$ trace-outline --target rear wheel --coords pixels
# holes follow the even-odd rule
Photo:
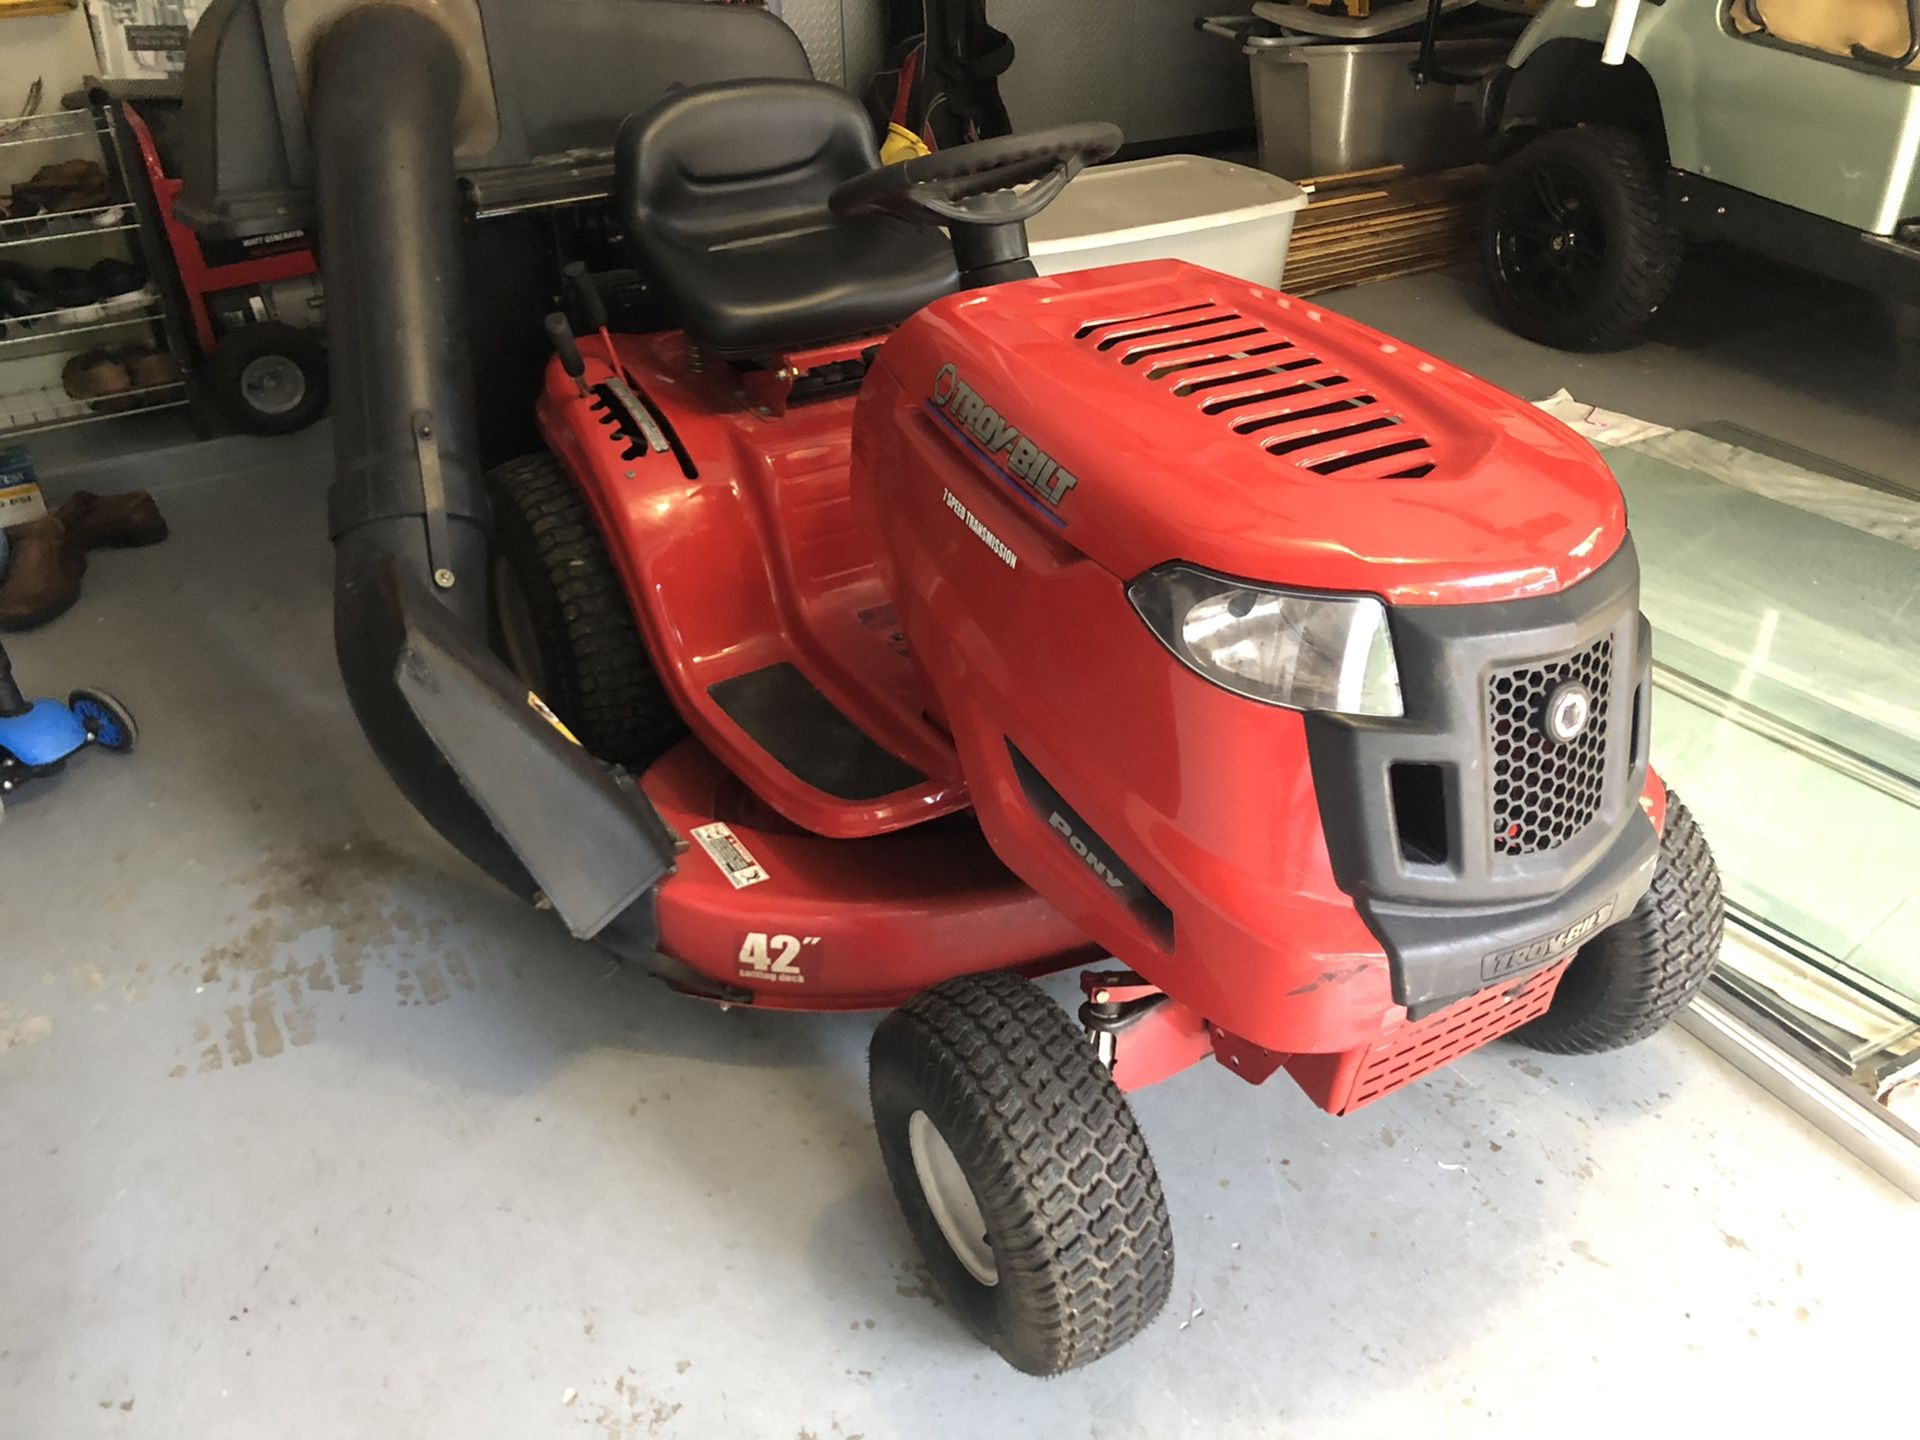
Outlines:
[[[1661,1030],[1699,991],[1718,957],[1724,921],[1721,881],[1708,843],[1685,805],[1669,791],[1666,823],[1652,884],[1630,915],[1578,951],[1562,978],[1548,1012],[1514,1032],[1513,1038],[1535,1049],[1556,1053],[1596,1053],[1636,1043]]]
[[[1031,981],[998,973],[955,978],[918,996],[880,1023],[870,1049],[870,1087],[879,1144],[892,1187],[941,1295],[977,1334],[1020,1371],[1049,1376],[1092,1362],[1123,1344],[1151,1321],[1168,1299],[1173,1267],[1171,1227],[1156,1170],[1130,1109],[1083,1033]]]
[[[234,424],[245,431],[262,434],[290,434],[311,425],[325,413],[329,402],[327,355],[322,343],[315,333],[278,322],[261,322],[231,330],[218,342],[206,366],[206,379],[212,394]]]
[[[1667,215],[1660,173],[1642,142],[1627,131],[1604,127],[1583,127],[1550,132],[1531,141],[1496,168],[1488,193],[1482,244],[1482,271],[1503,321],[1520,336],[1566,350],[1606,350],[1630,344],[1670,295],[1678,276],[1682,249],[1679,233]]]
[[[495,523],[495,545],[490,576],[495,648],[595,757],[640,773],[685,734],[685,726],[665,692],[636,627],[628,599],[587,505],[570,476],[551,454],[541,452],[500,465],[487,476]]]

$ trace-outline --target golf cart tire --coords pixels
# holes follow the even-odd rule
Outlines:
[[[1548,1012],[1514,1032],[1515,1039],[1536,1050],[1562,1054],[1599,1053],[1636,1043],[1658,1032],[1696,996],[1719,955],[1724,919],[1721,880],[1708,843],[1685,805],[1669,791],[1666,823],[1652,884],[1631,913],[1580,950],[1562,977]]]
[[[1680,231],[1668,215],[1660,172],[1640,139],[1625,130],[1593,125],[1545,132],[1497,165],[1488,190],[1481,244],[1481,272],[1503,322],[1516,333],[1538,343],[1569,351],[1603,351],[1623,348],[1637,340],[1652,315],[1669,299],[1679,276],[1683,247]],[[1594,292],[1572,308],[1552,308],[1518,291],[1502,275],[1498,252],[1498,218],[1509,199],[1532,181],[1540,166],[1555,164],[1575,170],[1598,206],[1607,240],[1600,281]]]
[[[269,321],[245,325],[230,331],[217,342],[205,366],[205,381],[217,405],[237,428],[253,434],[274,435],[290,434],[307,428],[326,413],[330,399],[326,348],[316,333],[278,322]],[[248,366],[259,360],[278,358],[297,368],[305,385],[297,403],[279,413],[261,408],[248,397],[244,379]]]
[[[558,460],[544,450],[497,466],[487,477],[493,511],[495,558],[510,570],[524,598],[544,684],[533,686],[590,754],[639,775],[684,736],[687,728],[667,695],[635,625],[630,603],[583,496]],[[498,587],[492,597],[494,648],[512,662],[502,632]]]
[[[879,1146],[895,1194],[941,1298],[1014,1367],[1032,1375],[1054,1375],[1088,1364],[1124,1344],[1152,1321],[1168,1298],[1174,1271],[1171,1226],[1156,1169],[1129,1105],[1080,1028],[1031,981],[1005,972],[960,977],[923,992],[880,1023],[870,1047],[870,1089]],[[982,1284],[943,1233],[917,1169],[911,1132],[917,1112],[930,1120],[966,1178],[992,1251],[993,1281]]]

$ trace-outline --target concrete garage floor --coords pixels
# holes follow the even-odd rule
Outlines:
[[[1606,1435],[1704,1430],[1757,1436],[1910,1425],[1907,1274],[1920,1237],[1920,1211],[1682,1033],[1600,1060],[1557,1059],[1497,1046],[1342,1123],[1318,1114],[1282,1080],[1255,1091],[1216,1068],[1187,1074],[1137,1102],[1169,1192],[1180,1256],[1174,1303],[1148,1334],[1100,1367],[1045,1384],[1011,1373],[934,1302],[885,1184],[865,1113],[863,1052],[872,1021],[723,1013],[627,978],[480,879],[419,823],[378,769],[350,720],[330,658],[323,435],[277,446],[229,442],[90,473],[96,488],[192,469],[163,490],[176,538],[154,551],[98,554],[80,607],[12,647],[28,688],[105,682],[141,710],[144,748],[130,759],[98,754],[8,809],[0,858],[0,1436],[776,1437]],[[1619,371],[1512,353],[1451,279],[1430,277],[1348,294],[1335,302],[1538,393],[1560,382],[1603,404]],[[1683,376],[1723,374],[1726,357],[1651,354],[1612,363]],[[1769,418],[1800,433],[1858,428],[1817,398]]]
[[[1691,250],[1675,296],[1652,321],[1645,342],[1627,351],[1596,355],[1570,355],[1523,340],[1497,323],[1476,272],[1465,270],[1425,274],[1336,292],[1321,298],[1326,306],[1405,339],[1533,400],[1564,387],[1582,401],[1674,427],[1709,431],[1723,439],[1850,479],[1920,493],[1913,453],[1920,430],[1920,308],[1883,304],[1868,294],[1739,251]]]

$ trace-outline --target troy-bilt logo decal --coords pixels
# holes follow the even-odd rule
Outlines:
[[[1076,835],[1072,826],[1057,810],[1050,814],[1048,824],[1061,835],[1072,850],[1086,863],[1096,876],[1103,880],[1111,888],[1123,888],[1126,883],[1124,879],[1116,875],[1102,859],[1092,851],[1088,845]]]
[[[1053,511],[1079,482],[959,376],[955,365],[949,362],[938,371],[932,382],[930,403],[935,413],[950,423],[996,470],[1009,477]]]
[[[1567,954],[1606,925],[1614,912],[1616,900],[1610,897],[1602,906],[1572,924],[1552,934],[1527,943],[1491,952],[1482,960],[1482,979],[1489,981]]]

